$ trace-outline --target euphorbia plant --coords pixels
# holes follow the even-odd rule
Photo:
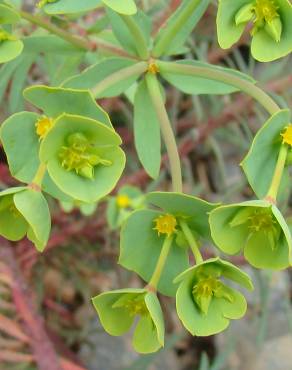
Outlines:
[[[42,15],[33,15],[5,4],[14,14],[53,33],[79,52],[89,51],[97,57],[97,50],[107,50],[102,59],[75,75],[68,73],[56,87],[34,86],[24,89],[24,96],[39,111],[15,113],[4,122],[1,129],[1,139],[12,175],[27,186],[4,191],[0,197],[0,210],[8,219],[0,224],[0,233],[11,240],[17,240],[27,234],[39,250],[43,250],[49,227],[43,191],[62,201],[92,203],[104,199],[112,191],[121,175],[125,164],[120,137],[115,131],[107,115],[94,100],[98,98],[111,98],[126,92],[133,104],[135,145],[140,162],[151,177],[156,179],[160,173],[162,138],[167,152],[173,191],[155,191],[143,196],[137,189],[126,187],[110,198],[107,213],[110,226],[115,229],[121,227],[121,238],[119,264],[136,273],[146,282],[143,288],[130,288],[104,292],[92,299],[105,331],[113,335],[121,335],[129,330],[138,316],[138,322],[133,335],[133,346],[138,352],[147,353],[156,351],[164,345],[164,322],[156,292],[175,297],[178,315],[185,327],[194,335],[204,336],[218,333],[227,327],[230,320],[242,317],[246,310],[246,300],[241,293],[229,285],[230,280],[250,290],[254,287],[247,274],[221,257],[204,260],[200,247],[213,241],[220,250],[228,254],[235,254],[243,250],[247,261],[257,268],[286,269],[291,263],[291,234],[277,201],[284,191],[291,190],[287,181],[292,147],[291,123],[289,109],[282,110],[275,101],[258,86],[252,77],[235,70],[196,60],[177,60],[175,55],[184,53],[187,39],[209,5],[209,0],[184,0],[160,30],[153,35],[150,17],[137,7],[133,0],[88,0],[84,1],[46,0],[39,3],[40,10],[52,15],[84,12],[103,7],[107,22],[111,25],[110,32],[84,39],[49,21]],[[258,132],[242,164],[243,169],[257,200],[229,205],[214,204],[184,193],[180,157],[166,107],[164,89],[167,82],[185,94],[230,94],[240,90],[254,98],[271,116]],[[221,47],[229,47],[238,40],[247,24],[252,23],[252,54],[257,60],[266,61],[287,55],[291,50],[291,4],[285,0],[250,0],[234,1],[220,0],[217,19],[218,40]],[[25,48],[35,44],[37,37],[31,36],[24,39]],[[27,210],[28,201],[40,219],[36,221]]]

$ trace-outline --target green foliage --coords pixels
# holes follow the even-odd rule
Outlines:
[[[145,80],[142,80],[137,88],[134,100],[134,125],[135,145],[137,149],[137,153],[141,163],[149,175],[153,178],[157,178],[160,172],[161,160],[161,144],[159,120],[151,98],[149,94]]]
[[[161,71],[161,75],[168,82],[174,86],[178,89],[185,93],[193,95],[208,94],[228,94],[239,90],[233,86],[229,85],[225,83],[206,78],[194,76],[190,76],[167,72],[162,69]],[[255,80],[249,76],[242,73],[229,68],[225,68],[212,65],[211,64],[198,61],[189,60],[177,61],[178,64],[191,65],[199,68],[202,67],[210,69],[210,73],[215,70],[230,74],[232,76],[236,76],[251,82],[251,83],[255,83]]]
[[[164,320],[156,292],[176,298],[177,314],[190,334],[200,336],[213,335],[226,329],[231,319],[239,319],[245,314],[247,306],[244,295],[228,285],[228,280],[248,289],[254,288],[248,275],[232,264],[218,257],[203,261],[201,245],[214,242],[221,252],[232,255],[243,251],[246,260],[256,268],[277,270],[289,267],[292,262],[291,221],[288,226],[277,202],[290,195],[289,168],[291,164],[292,130],[290,110],[281,109],[273,99],[257,86],[253,77],[233,69],[189,59],[175,60],[173,56],[186,53],[189,36],[209,5],[209,0],[185,0],[155,33],[151,15],[138,9],[134,0],[41,0],[38,5],[46,14],[58,15],[50,21],[41,16],[19,11],[0,0],[0,63],[9,62],[0,68],[0,98],[10,86],[9,110],[14,113],[1,124],[0,136],[11,174],[17,180],[28,185],[4,190],[0,194],[0,235],[14,242],[27,236],[41,253],[49,240],[50,214],[44,192],[59,200],[67,213],[77,206],[84,215],[93,215],[98,202],[107,201],[106,219],[112,230],[121,230],[119,263],[128,270],[136,272],[147,284],[143,289],[131,288],[105,292],[93,298],[93,304],[106,331],[112,335],[124,335],[134,324],[132,344],[138,353],[152,353],[164,346]],[[242,164],[245,175],[258,200],[220,206],[183,193],[180,156],[166,106],[165,82],[188,95],[223,95],[242,91],[255,98],[271,116],[256,135]],[[240,39],[248,23],[253,22],[251,53],[258,61],[271,61],[291,52],[292,6],[288,0],[219,0],[217,19],[218,40],[222,48],[229,48]],[[126,159],[121,147],[122,141],[112,125],[109,116],[96,102],[95,98],[112,98],[123,93],[133,105],[133,127],[136,152],[145,171],[154,179],[152,189],[159,183],[162,153],[161,136],[169,159],[173,190],[143,194],[140,189],[127,185],[119,188],[115,195],[109,195],[114,189],[124,170]],[[36,64],[41,71],[45,70],[51,86],[35,85],[25,89],[23,95],[33,111],[23,111],[21,91],[30,70]],[[87,38],[70,31],[70,20],[98,8],[102,17],[86,30]],[[16,38],[12,28],[18,26],[22,18],[54,34],[50,35],[37,30],[27,37]],[[194,256],[195,264],[190,267],[190,251]],[[195,54],[201,58],[205,52],[196,49]],[[195,103],[200,108],[200,101],[196,98]]]
[[[92,66],[84,70],[82,73],[72,77],[64,82],[63,86],[65,87],[81,89],[89,89],[94,88],[97,84],[106,79],[115,73],[123,73],[123,69],[130,67],[136,64],[134,60],[125,58],[118,58],[110,58],[103,60]],[[124,92],[132,85],[133,85],[138,78],[140,74],[139,72],[135,74],[116,83],[108,88],[103,89],[102,92],[96,95],[100,98],[117,96]]]
[[[38,251],[42,252],[46,246],[49,236],[51,226],[49,209],[46,200],[40,191],[24,187],[20,187],[16,188],[11,188],[0,192],[0,211],[1,215],[0,222],[0,234],[9,240],[13,241],[17,241],[21,239],[26,235],[35,245]]]
[[[11,7],[4,4],[0,4],[0,63],[5,63],[15,58],[22,52],[23,46],[23,42],[19,40],[11,33],[10,26],[7,31],[7,25],[11,25],[17,23],[20,19],[18,13]]]
[[[81,2],[72,2],[68,0],[41,0],[38,5],[43,8],[46,13],[51,14],[70,14],[83,12],[95,9],[103,4],[116,11],[117,12],[130,15],[136,13],[137,9],[134,0],[123,0],[123,3],[119,0],[85,0]]]
[[[155,57],[159,57],[162,55],[174,55],[180,53],[188,37],[206,10],[209,4],[210,0],[183,0],[177,10],[172,15],[168,20],[166,26],[160,29],[155,41],[153,52]],[[185,23],[183,27],[178,27],[178,19]],[[170,42],[164,43],[162,48],[160,43],[165,39]]]

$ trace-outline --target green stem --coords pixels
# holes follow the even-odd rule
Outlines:
[[[37,15],[34,15],[24,11],[21,11],[20,14],[22,18],[28,21],[33,24],[37,25],[53,34],[54,34],[78,48],[89,51],[95,51],[98,47],[98,49],[102,49],[110,52],[116,55],[134,59],[138,59],[135,56],[131,55],[122,49],[103,40],[97,38],[92,41],[87,40],[77,36],[75,36],[55,25],[43,18]]]
[[[141,30],[137,24],[134,20],[132,16],[122,15],[120,15],[134,39],[135,41],[135,46],[138,54],[142,59],[147,60],[149,57],[149,53],[146,41],[144,36]]]
[[[199,249],[199,246],[188,225],[185,221],[181,220],[180,220],[179,224],[180,224],[182,230],[190,246],[195,258],[196,264],[202,263],[203,261],[203,259]]]
[[[112,74],[104,79],[95,86],[92,90],[93,95],[96,97],[100,94],[107,89],[124,80],[131,77],[136,75],[138,76],[147,70],[148,66],[149,65],[145,62],[140,62],[128,67],[120,70]]]
[[[27,20],[28,21],[41,27],[56,35],[80,49],[89,50],[89,51],[95,49],[95,45],[89,41],[73,35],[66,31],[49,22],[45,19],[44,18],[37,15],[33,15],[29,13],[24,11],[20,11],[20,14],[22,18]]]
[[[271,183],[269,190],[265,199],[272,202],[272,203],[276,203],[278,192],[280,185],[284,169],[288,154],[288,145],[284,144],[282,144],[280,149],[276,166]]]
[[[239,77],[230,75],[231,74],[218,70],[213,70],[207,67],[200,67],[170,62],[163,62],[159,61],[157,64],[161,72],[181,74],[182,75],[194,76],[201,77],[222,82],[230,85],[235,87],[251,96],[256,100],[267,110],[269,114],[273,115],[281,109],[272,98],[261,89],[252,83]]]
[[[173,239],[173,236],[167,236],[164,241],[160,255],[154,272],[151,278],[147,287],[149,287],[149,290],[156,290],[167,259],[172,243]]]
[[[46,173],[47,168],[46,164],[42,163],[41,162],[34,177],[30,185],[29,186],[35,190],[40,191],[41,191],[41,187],[43,180],[44,177]]]
[[[168,154],[172,179],[173,191],[178,192],[182,192],[182,176],[180,160],[178,150],[173,132],[164,103],[161,93],[160,87],[157,79],[156,75],[151,73],[146,73],[146,79],[147,87],[158,117],[161,129],[162,134]]]
[[[161,56],[169,46],[177,34],[185,25],[185,24],[192,15],[194,11],[197,7],[200,4],[201,0],[189,0],[188,6],[187,4],[184,9],[179,15],[176,20],[172,25],[173,26],[167,27],[167,28],[163,35],[158,41],[155,45],[152,53],[153,57],[157,58]]]

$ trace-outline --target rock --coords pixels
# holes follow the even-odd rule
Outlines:
[[[281,337],[280,337],[267,341],[258,355],[255,361],[250,364],[249,366],[244,368],[244,370],[291,370],[292,366],[292,350],[291,352],[292,344],[292,335],[286,335]]]

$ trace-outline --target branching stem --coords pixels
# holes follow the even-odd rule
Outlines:
[[[107,89],[124,80],[132,76],[138,75],[137,76],[137,77],[147,70],[148,66],[149,65],[145,62],[140,62],[128,67],[120,70],[112,74],[97,84],[92,90],[93,95],[96,97]]]
[[[173,189],[174,192],[182,192],[182,176],[180,160],[177,146],[173,131],[168,116],[161,93],[160,87],[157,79],[156,75],[151,73],[147,73],[146,78],[147,87],[154,106],[159,120],[162,134],[168,154],[170,165],[172,181]]]
[[[235,87],[249,95],[259,102],[267,111],[268,113],[272,115],[280,110],[280,107],[276,103],[270,96],[257,86],[250,82],[241,78],[219,70],[213,70],[209,68],[201,66],[195,66],[183,64],[179,64],[174,62],[166,62],[158,61],[157,64],[161,72],[174,73],[184,75],[194,76],[206,78],[217,81],[223,82],[230,85]]]
[[[282,144],[280,149],[276,166],[273,176],[271,184],[269,190],[265,199],[275,204],[277,200],[277,197],[284,169],[288,154],[288,145],[284,144]]]
[[[199,246],[193,234],[188,225],[185,221],[181,220],[180,221],[179,223],[182,229],[184,235],[189,244],[192,251],[194,255],[196,263],[202,263],[203,261],[203,259],[199,249]]]
[[[154,291],[156,290],[164,268],[172,243],[173,239],[173,236],[167,236],[164,241],[158,261],[154,272],[151,278],[147,287],[149,290]]]

